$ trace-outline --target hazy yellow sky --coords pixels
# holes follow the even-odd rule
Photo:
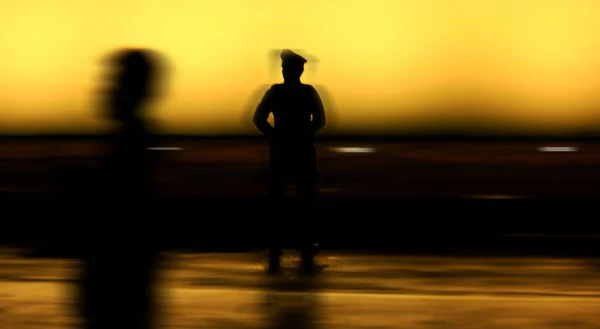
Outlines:
[[[326,86],[332,99],[326,99],[326,105],[334,104],[338,130],[395,128],[399,131],[413,131],[421,127],[460,123],[535,131],[553,130],[562,131],[595,125],[600,128],[600,52],[600,1],[594,0],[304,0],[300,2],[273,0],[230,0],[208,1],[184,0],[39,0],[17,1],[0,0],[0,129],[6,132],[55,131],[66,129],[79,132],[101,129],[103,120],[94,105],[93,95],[103,71],[99,61],[116,47],[137,46],[154,48],[165,54],[172,68],[165,97],[155,104],[154,114],[168,132],[209,133],[246,131],[250,127],[241,123],[248,115],[248,107],[261,85],[279,82],[278,63],[269,60],[270,50],[283,48],[302,49],[319,60],[307,64],[304,82]]]

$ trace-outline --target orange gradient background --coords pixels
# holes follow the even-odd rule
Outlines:
[[[171,68],[163,97],[155,103],[151,113],[168,133],[223,134],[253,132],[248,115],[248,104],[252,104],[261,85],[279,82],[278,63],[270,55],[272,49],[288,48],[305,50],[314,60],[307,63],[304,82],[326,86],[328,93],[325,102],[334,112],[338,132],[411,132],[452,126],[471,131],[489,131],[543,133],[567,133],[600,127],[600,18],[600,2],[593,0],[360,0],[304,0],[300,3],[277,0],[231,0],[209,1],[181,0],[39,0],[17,1],[0,0],[0,130],[5,133],[97,132],[105,128],[105,120],[95,107],[94,97],[103,73],[102,58],[116,48],[127,46],[149,47],[161,51],[168,60]]]

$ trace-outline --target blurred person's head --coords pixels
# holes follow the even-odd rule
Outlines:
[[[125,120],[140,116],[140,112],[145,102],[149,100],[155,94],[160,71],[160,66],[156,55],[153,51],[144,49],[125,49],[117,52],[109,58],[108,63],[113,71],[109,82],[110,86],[107,96],[107,106],[111,116],[118,120]]]

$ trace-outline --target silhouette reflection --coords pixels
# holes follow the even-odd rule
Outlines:
[[[320,306],[319,286],[320,284],[318,280],[309,278],[299,279],[279,278],[269,283],[265,296],[265,310],[267,317],[267,322],[264,329],[315,329],[319,328]]]

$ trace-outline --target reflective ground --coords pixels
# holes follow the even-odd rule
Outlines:
[[[575,256],[585,250],[598,250],[598,236],[584,237],[581,232],[595,233],[582,226],[590,217],[586,214],[575,215],[569,207],[561,214],[551,211],[541,214],[539,204],[531,203],[528,211],[494,205],[481,211],[468,206],[435,209],[431,204],[420,210],[415,204],[393,222],[383,215],[392,208],[382,210],[377,223],[390,222],[389,226],[370,228],[387,245],[398,232],[391,228],[402,224],[407,243],[425,242],[406,226],[411,221],[436,230],[420,230],[423,235],[442,232],[458,215],[478,223],[480,232],[501,232],[500,226],[521,233],[561,233],[566,226],[580,234],[576,237],[554,237],[516,236],[490,239],[491,235],[473,235],[477,241],[458,246],[480,250],[485,243],[511,251],[512,257],[484,256],[477,257],[393,256],[325,252],[319,261],[328,266],[318,279],[309,281],[291,277],[278,280],[266,279],[263,274],[264,255],[257,253],[231,254],[165,254],[161,269],[161,280],[157,284],[162,307],[157,315],[161,328],[441,328],[600,328],[600,317],[597,311],[600,300],[600,262],[592,258],[529,257],[519,256],[526,249],[544,250],[546,254],[572,249]],[[555,142],[401,143],[328,143],[318,144],[321,196],[377,196],[381,197],[442,196],[474,198],[600,197],[600,144]],[[265,191],[267,149],[262,143],[252,142],[179,140],[156,146],[165,159],[155,179],[161,193],[174,196],[234,195],[263,196]],[[79,320],[73,311],[78,265],[76,260],[23,258],[19,253],[2,252],[0,256],[0,328],[74,328]],[[95,141],[40,141],[2,142],[0,146],[0,193],[26,195],[22,200],[31,201],[27,193],[55,194],[65,190],[93,186],[103,146]],[[74,228],[56,227],[53,232],[67,232],[60,237],[47,234],[57,218],[66,221],[65,213],[51,213],[39,203],[22,206],[13,205],[22,215],[18,221],[3,223],[19,229],[0,231],[1,239],[11,240],[12,232],[20,232],[19,240],[45,238],[54,243],[69,235]],[[174,240],[187,233],[198,239],[191,225],[181,225],[191,207],[164,217],[177,224],[165,228]],[[366,231],[363,224],[351,229],[340,228],[335,235],[354,241],[363,249],[370,246],[357,238]],[[350,217],[330,216],[333,222],[351,226]],[[294,260],[293,256],[286,261],[290,268]],[[197,199],[190,199],[189,205],[197,205]],[[409,217],[418,210],[419,217]]]
[[[600,263],[594,259],[521,257],[455,257],[368,255],[328,252],[320,255],[319,262],[328,266],[316,280],[303,280],[290,276],[279,279],[266,279],[263,274],[264,256],[260,253],[230,254],[193,254],[177,253],[163,254],[160,279],[156,286],[160,294],[161,309],[157,317],[161,328],[452,328],[600,328],[600,316],[597,311],[600,300]],[[74,328],[79,320],[70,308],[76,301],[73,294],[78,270],[78,262],[55,259],[27,259],[5,251],[0,260],[0,328]],[[290,271],[297,260],[293,253],[283,263]]]

